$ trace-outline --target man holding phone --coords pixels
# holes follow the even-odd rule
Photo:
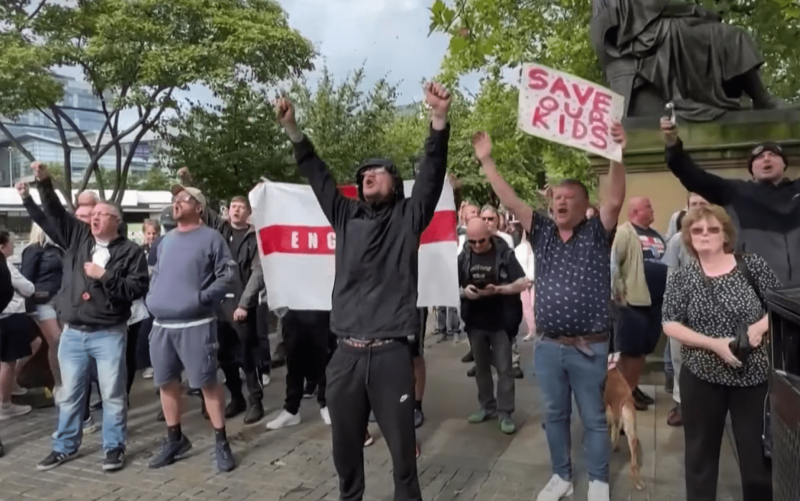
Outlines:
[[[486,223],[481,218],[473,218],[467,225],[467,246],[459,256],[458,267],[462,301],[461,310],[476,365],[476,381],[478,388],[478,397],[481,408],[469,417],[470,423],[480,423],[495,416],[503,433],[512,434],[517,430],[511,418],[515,402],[515,383],[512,368],[512,343],[506,331],[505,318],[509,308],[518,307],[520,303],[520,294],[525,288],[525,273],[515,256],[513,249],[499,236],[493,235]],[[496,400],[491,369],[492,364],[496,368],[498,376]]]

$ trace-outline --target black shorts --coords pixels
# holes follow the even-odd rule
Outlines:
[[[623,354],[636,356],[652,354],[656,347],[662,332],[662,325],[661,304],[646,307],[628,306],[620,307],[618,311],[618,319],[614,342],[614,350]]]
[[[16,313],[0,319],[0,362],[13,362],[32,355],[31,347],[33,327],[32,321],[28,315],[23,313]]]
[[[424,357],[424,348],[425,334],[428,316],[428,308],[418,308],[420,326],[411,343],[411,353],[413,358]]]

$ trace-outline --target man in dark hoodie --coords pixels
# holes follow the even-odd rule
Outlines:
[[[426,100],[431,110],[431,130],[425,146],[425,157],[410,198],[405,198],[402,182],[393,163],[387,160],[371,160],[364,163],[355,173],[359,200],[350,200],[340,193],[324,162],[317,156],[311,143],[298,128],[291,102],[283,98],[275,103],[278,118],[292,141],[301,173],[307,177],[324,213],[335,231],[337,245],[335,253],[336,273],[332,296],[331,329],[341,340],[327,368],[327,397],[332,426],[333,458],[340,480],[340,500],[361,501],[364,489],[363,442],[369,414],[373,410],[392,455],[396,501],[421,501],[415,455],[414,400],[414,373],[409,339],[415,336],[419,328],[419,317],[417,313],[418,251],[421,235],[432,219],[445,181],[449,129],[447,115],[451,100],[449,92],[435,82],[426,85]]]
[[[785,177],[788,159],[781,146],[772,142],[766,142],[756,145],[751,151],[748,163],[748,170],[754,180],[726,179],[704,170],[695,164],[679,137],[669,118],[662,118],[661,125],[666,145],[665,151],[667,166],[687,190],[704,198],[711,203],[725,207],[738,229],[737,252],[755,253],[765,259],[785,287],[800,286],[800,179],[790,180]]]

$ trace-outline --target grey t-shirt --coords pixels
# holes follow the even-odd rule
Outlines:
[[[215,313],[215,306],[221,302],[232,287],[236,263],[232,259],[228,246],[223,237],[216,231],[206,226],[202,226],[189,232],[171,231],[164,236],[157,249],[157,261],[152,273],[150,289],[146,299],[146,307],[158,322],[184,322],[212,318]]]
[[[684,245],[681,238],[682,234],[680,233],[675,233],[667,244],[666,250],[662,258],[662,262],[665,264],[673,271],[682,267],[691,262],[692,262],[693,258]]]

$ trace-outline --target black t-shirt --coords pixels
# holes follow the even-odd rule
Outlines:
[[[644,261],[644,269],[646,281],[653,305],[662,303],[666,285],[668,270],[668,266],[664,263],[661,260],[666,250],[666,242],[658,232],[650,228],[643,228],[633,225],[639,237]]]
[[[468,284],[475,285],[479,290],[488,285],[506,285],[524,277],[524,271],[512,253],[508,265],[508,279],[501,282],[498,275],[496,249],[492,248],[491,250],[483,254],[472,253],[470,261],[468,279]],[[496,331],[505,331],[505,302],[508,298],[519,297],[499,294],[470,301],[465,321],[468,328],[475,328]]]
[[[234,251],[238,250],[240,246],[244,240],[250,228],[246,227],[241,229],[233,228],[232,226],[232,233],[230,243],[230,248],[235,257]]]

